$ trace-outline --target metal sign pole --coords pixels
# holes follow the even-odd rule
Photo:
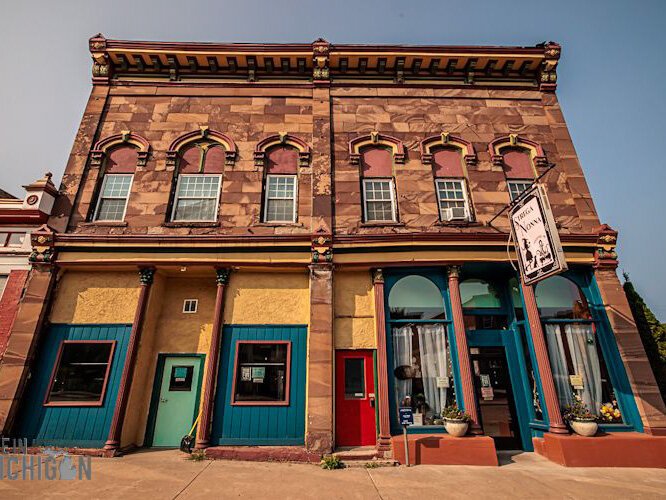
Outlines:
[[[407,429],[408,425],[403,425],[404,446],[405,450],[406,466],[410,468],[409,449],[408,444]]]

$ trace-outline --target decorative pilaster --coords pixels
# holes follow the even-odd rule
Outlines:
[[[195,448],[201,450],[209,446],[212,419],[219,362],[223,322],[224,306],[224,299],[225,291],[229,281],[230,273],[230,269],[224,268],[217,268],[216,273],[217,292],[215,304],[212,335],[207,357],[204,387],[204,396],[200,419],[198,426],[196,442]]]
[[[155,271],[153,267],[139,269],[140,292],[136,311],[129,338],[126,356],[117,396],[116,403],[108,437],[104,449],[114,454],[119,450],[122,429],[127,408],[140,339],[149,295],[152,285]]]
[[[536,357],[538,372],[540,376],[544,396],[544,400],[548,414],[550,425],[549,429],[551,433],[567,434],[568,431],[562,417],[559,400],[555,388],[551,365],[549,361],[548,352],[534,292],[534,286],[521,283],[522,292]]]
[[[448,282],[450,299],[453,318],[453,324],[457,347],[458,357],[458,361],[460,369],[462,394],[466,412],[470,415],[472,420],[470,428],[470,434],[484,434],[479,422],[479,412],[474,389],[474,384],[468,345],[464,322],[462,303],[459,285],[459,277],[460,267],[451,265],[448,269]]]
[[[377,354],[377,401],[379,413],[379,424],[377,445],[377,449],[384,452],[391,450],[391,444],[389,404],[387,344],[387,339],[385,322],[384,293],[384,279],[382,269],[375,269],[373,272],[373,287],[375,306],[375,314]]]

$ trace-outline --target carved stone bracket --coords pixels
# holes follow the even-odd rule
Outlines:
[[[312,259],[312,263],[332,263],[333,257],[332,235],[329,234],[321,227],[313,237],[311,247]]]
[[[106,39],[100,32],[89,40],[89,49],[93,60],[92,71],[93,83],[107,83],[112,75],[112,65],[107,52]]]
[[[52,265],[55,257],[54,242],[54,232],[48,225],[44,224],[36,230],[31,233],[31,241],[32,251],[29,257],[29,262],[34,266],[39,267]]]
[[[320,37],[313,44],[313,81],[316,83],[323,83],[328,84],[330,80],[329,57],[330,43]]]
[[[598,231],[597,247],[596,247],[594,256],[595,260],[594,267],[597,269],[601,268],[608,269],[616,269],[619,263],[616,251],[617,240],[618,232],[614,230],[606,224],[603,224]]]
[[[548,42],[544,47],[545,58],[541,66],[539,73],[539,78],[540,90],[545,91],[555,91],[557,84],[557,73],[556,71],[561,53],[561,47],[559,44],[552,42]]]
[[[216,284],[219,285],[227,285],[229,282],[231,271],[231,269],[227,268],[217,268],[216,271]]]
[[[151,285],[153,282],[155,272],[155,268],[151,267],[147,267],[143,268],[140,268],[139,273],[139,278],[141,285]]]

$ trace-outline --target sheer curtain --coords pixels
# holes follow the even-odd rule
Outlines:
[[[569,379],[569,374],[567,370],[565,352],[561,332],[559,325],[551,324],[545,324],[545,334],[554,382],[561,406],[563,407],[573,402],[572,394],[572,390]]]
[[[576,374],[581,375],[583,380],[583,389],[578,391],[583,401],[594,414],[598,413],[602,404],[602,386],[600,365],[596,343],[596,339],[591,325],[585,324],[566,324],[565,330]]]
[[[396,327],[392,328],[394,363],[395,367],[412,365],[412,327],[408,325],[401,327]],[[401,406],[403,400],[407,395],[411,395],[412,389],[412,379],[401,380],[395,377],[395,382],[396,402],[398,406]]]
[[[437,414],[441,413],[442,408],[446,405],[447,395],[447,388],[437,388],[437,378],[448,377],[447,369],[445,327],[441,324],[431,324],[429,325],[417,325],[417,331],[421,362],[421,368],[423,385],[427,403],[429,407],[429,417],[433,413]]]

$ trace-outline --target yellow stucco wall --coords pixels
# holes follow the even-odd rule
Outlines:
[[[138,272],[78,272],[68,271],[60,279],[55,295],[55,299],[50,316],[50,322],[55,323],[87,324],[98,323],[133,323],[140,287]]]
[[[226,291],[224,317],[224,324],[309,324],[309,280],[307,272],[293,273],[282,273],[236,272],[231,274],[230,282]]]
[[[211,340],[216,286],[213,278],[165,278],[158,275],[154,283],[139,351],[122,440],[123,446],[133,443],[139,445],[143,444],[156,368],[158,353],[192,353],[207,354]],[[187,314],[182,312],[184,299],[199,299],[197,313]],[[200,391],[203,396],[205,380]],[[190,430],[185,429],[183,435]]]
[[[334,293],[335,297],[334,306],[334,325],[335,347],[339,349],[353,349],[376,348],[376,342],[374,312],[374,297],[371,277],[369,272],[339,272],[335,274],[334,283]]]

